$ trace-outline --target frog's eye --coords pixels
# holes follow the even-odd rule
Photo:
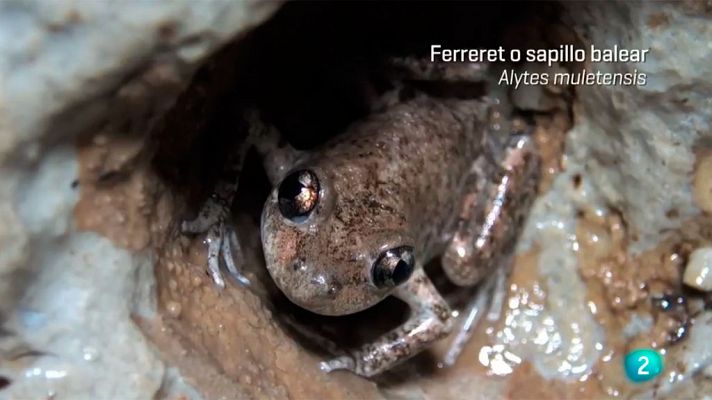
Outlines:
[[[281,214],[286,218],[294,222],[303,222],[309,215],[316,206],[319,200],[319,182],[316,176],[312,171],[304,169],[290,173],[281,183],[278,189],[278,203]]]
[[[397,248],[389,249],[382,253],[373,265],[371,273],[373,283],[379,288],[392,288],[406,281],[411,275],[414,269],[415,264],[415,260],[412,247],[408,246],[402,246]]]

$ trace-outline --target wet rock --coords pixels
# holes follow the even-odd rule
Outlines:
[[[164,364],[131,319],[131,314],[152,315],[155,304],[154,281],[150,253],[128,251],[146,248],[150,235],[118,235],[124,239],[111,241],[94,233],[78,232],[74,211],[82,190],[108,181],[80,178],[75,141],[79,135],[100,132],[138,143],[138,147],[127,145],[116,154],[96,155],[92,178],[102,175],[112,182],[124,180],[131,168],[122,168],[140,158],[141,139],[154,117],[167,109],[203,59],[227,41],[263,20],[276,8],[277,3],[238,2],[196,3],[184,1],[168,3],[108,3],[88,1],[50,3],[34,1],[0,3],[0,321],[0,374],[3,378],[2,396],[13,398],[154,398],[166,378]],[[138,211],[132,213],[116,210],[107,214],[113,227],[131,225],[136,233],[145,227]],[[138,196],[135,210],[146,209],[151,198],[139,178],[129,190]],[[90,206],[115,203],[116,194],[101,193]],[[84,219],[84,228],[99,226]]]

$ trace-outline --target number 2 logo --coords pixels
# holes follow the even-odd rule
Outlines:
[[[625,372],[629,380],[636,383],[646,382],[653,379],[661,373],[664,369],[662,356],[659,353],[652,349],[637,349],[630,352],[625,356],[624,363]]]
[[[649,358],[646,356],[642,356],[638,357],[638,362],[642,362],[642,363],[638,369],[637,373],[639,374],[637,375],[649,375],[650,373],[649,371],[645,370],[645,367],[647,367],[649,363]]]

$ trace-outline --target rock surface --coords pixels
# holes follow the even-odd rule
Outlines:
[[[586,41],[602,47],[619,46],[632,49],[650,49],[648,60],[640,64],[598,63],[592,67],[602,71],[639,71],[647,74],[647,85],[634,87],[616,86],[584,86],[577,89],[578,104],[576,126],[569,134],[566,161],[577,165],[587,172],[602,203],[621,209],[633,237],[632,251],[637,252],[656,246],[667,230],[678,228],[684,220],[700,215],[700,207],[693,198],[691,182],[699,152],[709,148],[712,135],[712,82],[709,78],[712,48],[707,45],[712,34],[710,11],[698,10],[693,7],[704,2],[657,5],[609,4],[570,8],[567,13],[572,26]]]
[[[2,398],[107,398],[143,399],[165,394],[181,385],[161,385],[170,377],[159,356],[131,320],[131,313],[149,312],[154,301],[149,289],[154,285],[151,254],[142,250],[148,242],[112,242],[99,235],[77,231],[73,213],[82,186],[92,187],[96,182],[80,181],[75,143],[78,135],[98,131],[121,135],[144,134],[151,118],[168,108],[202,59],[218,47],[266,18],[276,7],[277,3],[237,2],[198,3],[186,1],[158,3],[129,2],[111,3],[88,1],[67,2],[13,1],[0,3],[0,312],[3,322],[0,332],[0,375],[8,386],[0,389]],[[119,167],[133,160],[129,151],[120,151],[127,158],[117,161]],[[114,211],[110,216],[122,222],[122,211]],[[100,163],[105,173],[118,166]]]
[[[156,165],[197,151],[189,139],[205,133],[208,119],[229,80],[221,66],[237,62],[230,58],[213,58],[206,68],[216,80],[205,83],[198,79],[180,96],[197,67],[219,47],[261,22],[277,7],[277,3],[239,2],[102,3],[96,2],[56,3],[36,2],[0,2],[0,367],[0,398],[311,398],[447,398],[467,393],[484,398],[667,396],[697,397],[710,391],[708,375],[712,349],[708,341],[711,317],[699,295],[680,288],[685,259],[696,249],[712,245],[710,173],[712,143],[712,10],[702,2],[656,3],[579,3],[563,6],[562,21],[568,36],[558,26],[544,43],[566,42],[651,49],[647,63],[573,65],[568,68],[645,72],[649,78],[646,86],[578,86],[573,99],[529,89],[513,95],[513,102],[528,110],[537,110],[535,135],[544,155],[546,180],[519,247],[499,318],[495,315],[479,328],[456,366],[445,371],[427,367],[435,361],[420,357],[392,375],[372,382],[344,373],[324,375],[315,367],[320,356],[286,326],[291,314],[259,284],[249,290],[233,285],[219,293],[204,274],[204,245],[177,233],[175,226],[187,210],[186,199]],[[667,369],[659,381],[631,388],[619,367],[626,351],[637,346],[665,349]],[[262,270],[256,225],[241,215],[254,270],[250,276],[256,283]],[[437,358],[447,343],[442,342],[431,353]]]
[[[680,291],[681,258],[690,253],[685,246],[696,247],[711,242],[709,219],[704,215],[707,205],[696,200],[694,192],[698,191],[697,199],[706,197],[707,184],[693,183],[693,176],[708,173],[699,171],[702,156],[708,153],[712,139],[712,82],[709,77],[712,58],[712,15],[702,2],[672,3],[580,3],[564,5],[563,23],[575,31],[584,46],[651,49],[646,63],[589,63],[579,67],[606,72],[638,72],[647,74],[647,84],[642,86],[577,86],[574,107],[574,126],[567,134],[562,174],[554,180],[552,190],[541,197],[521,247],[542,248],[538,268],[549,285],[549,305],[544,308],[554,313],[554,321],[565,321],[572,334],[556,347],[569,350],[566,360],[574,367],[588,365],[580,373],[608,376],[609,382],[600,382],[606,394],[616,396],[626,392],[626,385],[601,372],[607,362],[619,362],[620,353],[641,341],[621,338],[621,328],[605,316],[607,312],[597,298],[600,292],[591,282],[597,279],[606,284],[612,315],[622,316],[660,295]],[[681,357],[683,365],[666,370],[668,382],[657,394],[663,394],[672,389],[672,383],[690,379],[689,369],[697,370],[709,361],[704,344],[693,339],[688,342],[682,357],[671,347],[666,361],[670,367]],[[542,347],[531,357],[540,374],[569,375],[567,368],[550,369],[535,360],[548,358],[549,351]],[[707,329],[707,316],[703,313],[692,322],[692,338]],[[667,347],[655,338],[654,327],[643,332],[647,346]],[[596,219],[621,219],[601,231]],[[664,249],[666,240],[676,242],[683,250]],[[610,265],[595,272],[589,271],[592,259],[600,266]],[[693,226],[700,231],[688,235],[683,228]],[[610,254],[619,260],[608,260],[602,254]],[[656,326],[662,325],[662,316],[656,316]],[[582,277],[589,290],[581,290]],[[622,318],[631,324],[633,315]],[[533,325],[548,325],[541,319]]]

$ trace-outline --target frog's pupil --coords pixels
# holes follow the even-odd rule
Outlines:
[[[307,216],[315,207],[318,200],[319,184],[315,174],[308,170],[300,170],[292,173],[285,178],[280,185],[278,191],[278,203],[280,211],[284,217],[297,222]]]
[[[408,246],[403,246],[388,250],[381,254],[375,263],[372,270],[372,279],[374,284],[379,288],[394,287],[401,284],[409,279],[414,269],[414,262],[412,254],[412,247]]]
[[[392,279],[396,285],[398,285],[407,280],[410,276],[412,272],[412,268],[408,263],[401,259],[398,262],[393,270]]]

